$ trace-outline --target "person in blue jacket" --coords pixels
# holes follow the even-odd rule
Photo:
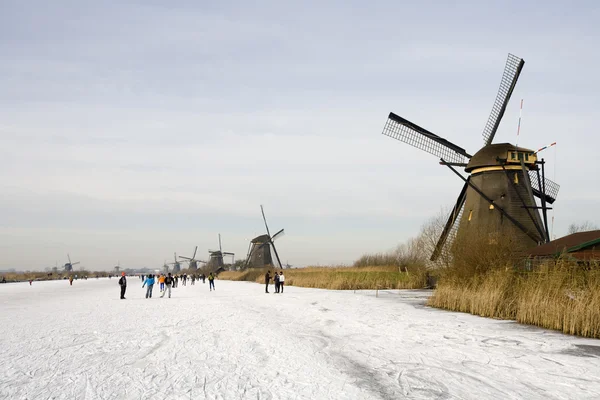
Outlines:
[[[142,288],[145,286],[147,286],[146,295],[145,297],[147,298],[151,298],[152,296],[152,291],[155,280],[154,275],[150,274],[145,280],[142,286]]]

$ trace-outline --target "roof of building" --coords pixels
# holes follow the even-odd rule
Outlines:
[[[530,257],[535,257],[554,256],[564,252],[570,253],[580,251],[592,246],[596,246],[600,247],[600,230],[592,230],[594,231],[579,232],[565,236],[534,248],[528,251]]]

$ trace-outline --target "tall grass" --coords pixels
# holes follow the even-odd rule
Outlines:
[[[421,272],[400,272],[396,266],[372,266],[370,267],[312,267],[296,269],[287,269],[283,271],[286,279],[285,284],[294,286],[340,290],[367,289],[387,288],[392,289],[406,289],[423,288],[425,284],[425,273]],[[219,279],[264,283],[264,275],[268,269],[251,269],[244,271],[237,272],[226,271],[219,274]]]
[[[589,337],[600,338],[600,268],[594,266],[585,268],[572,261],[563,260],[549,261],[529,272],[518,267],[524,254],[512,235],[496,238],[491,243],[488,235],[476,235],[469,237],[458,238],[453,251],[453,264],[442,272],[436,291],[429,301],[430,306],[456,311],[466,312],[486,317],[515,320],[519,322],[561,331],[565,333]]]

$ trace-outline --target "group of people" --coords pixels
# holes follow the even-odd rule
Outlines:
[[[162,274],[155,275],[153,274],[139,276],[143,282],[142,284],[142,288],[146,287],[146,291],[145,298],[152,298],[153,288],[155,284],[159,284],[159,289],[161,293],[161,298],[165,296],[168,292],[168,297],[171,298],[171,289],[177,287],[180,279],[184,287],[189,278],[193,285],[196,280],[202,279],[203,283],[207,278],[209,281],[209,285],[210,291],[215,290],[214,279],[215,281],[215,275],[211,272],[207,277],[203,274],[197,277],[196,275],[192,275],[191,278],[184,274],[180,276],[172,276],[171,272],[166,275]],[[121,288],[121,292],[120,299],[125,299],[125,295],[127,284],[126,273],[122,271],[122,275],[118,282]]]
[[[273,276],[273,280],[275,285],[275,293],[283,293],[285,278],[283,271],[279,272],[275,271]],[[265,292],[269,294],[269,284],[271,280],[271,271],[268,271],[265,275],[265,285],[266,283]]]
[[[146,277],[142,285],[142,288],[147,287],[146,292],[145,298],[152,298],[152,293],[154,284],[157,283],[159,284],[159,289],[162,294],[160,297],[164,297],[164,295],[168,293],[168,297],[171,298],[171,289],[176,286],[176,279],[169,272],[167,276],[161,275],[157,277],[155,275],[151,274]]]

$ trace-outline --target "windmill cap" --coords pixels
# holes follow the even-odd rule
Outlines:
[[[505,159],[509,152],[516,151],[526,153],[534,153],[534,150],[518,147],[509,143],[501,143],[485,146],[472,156],[464,172],[469,172],[475,169],[484,167],[499,166],[498,158]]]

